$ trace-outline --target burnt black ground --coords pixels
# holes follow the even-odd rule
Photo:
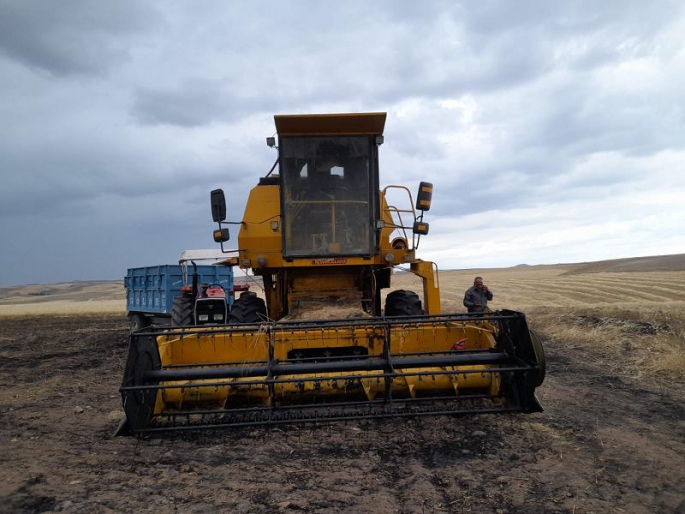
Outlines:
[[[548,376],[538,393],[546,412],[532,415],[485,415],[456,418],[432,418],[175,434],[136,439],[111,437],[122,414],[118,390],[127,348],[127,320],[113,316],[68,317],[0,318],[0,512],[288,512],[473,512],[520,513],[574,512],[685,513],[685,413],[681,387],[653,378],[633,378],[609,370],[594,353],[568,349],[561,343],[547,342]]]

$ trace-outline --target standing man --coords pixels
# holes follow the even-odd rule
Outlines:
[[[493,294],[486,285],[484,285],[482,277],[479,276],[474,279],[474,285],[466,291],[463,302],[464,306],[467,307],[469,313],[474,312],[481,313],[486,312],[490,312],[490,310],[487,306],[488,301],[493,300]]]

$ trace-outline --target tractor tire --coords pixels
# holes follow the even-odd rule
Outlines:
[[[387,317],[404,316],[414,316],[424,314],[419,296],[416,292],[405,290],[397,290],[388,294],[386,298],[384,315]]]
[[[179,295],[174,298],[171,315],[172,326],[188,326],[194,324],[194,311],[195,301],[191,296],[185,295]]]
[[[245,292],[237,299],[233,303],[228,319],[228,324],[260,323],[267,319],[266,305],[264,300],[260,298],[253,292]]]
[[[144,328],[150,325],[149,321],[147,317],[140,313],[130,313],[129,317],[131,332],[135,332]]]
[[[539,336],[537,332],[533,329],[529,329],[531,340],[533,347],[536,359],[539,369],[536,375],[536,387],[541,386],[544,381],[546,373],[546,359],[543,347]]]

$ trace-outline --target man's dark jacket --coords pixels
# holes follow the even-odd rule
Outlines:
[[[482,312],[487,305],[488,301],[493,299],[493,295],[492,292],[483,290],[479,291],[473,286],[466,291],[463,302],[464,306],[468,308],[468,312]]]

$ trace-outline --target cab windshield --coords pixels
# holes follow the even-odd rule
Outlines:
[[[341,256],[370,255],[372,251],[371,225],[373,220],[371,185],[371,136],[337,137],[287,137],[280,140],[280,164],[284,235],[284,257],[322,256]]]

